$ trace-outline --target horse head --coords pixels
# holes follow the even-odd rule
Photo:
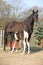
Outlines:
[[[34,21],[38,22],[38,10],[35,12],[33,9],[33,17]]]

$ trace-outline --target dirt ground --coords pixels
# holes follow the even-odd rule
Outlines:
[[[31,49],[31,53],[29,55],[25,54],[23,55],[21,50],[18,50],[16,53],[15,51],[12,55],[11,52],[9,50],[5,52],[1,49],[0,50],[0,65],[43,65],[43,49],[35,48],[33,49]]]

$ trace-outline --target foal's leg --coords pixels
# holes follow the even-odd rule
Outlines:
[[[14,45],[13,45],[11,53],[13,53],[15,47],[16,41],[14,41]]]
[[[27,43],[28,47],[28,55],[30,52],[30,43],[29,42]]]
[[[26,43],[24,39],[23,41],[23,47],[24,45],[23,53],[24,55],[26,48]]]
[[[5,52],[5,48],[7,43],[7,39],[8,38],[4,37],[4,50]]]
[[[29,44],[28,39],[26,39],[26,41],[28,48],[28,55],[30,52],[30,42]]]
[[[10,42],[10,52],[12,49],[12,42]]]
[[[14,34],[15,40],[14,38],[14,43],[11,53],[13,53],[15,47],[16,41],[17,40],[18,40],[17,34],[16,33]],[[17,49],[16,50],[17,52]]]

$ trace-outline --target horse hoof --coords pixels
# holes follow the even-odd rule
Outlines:
[[[13,53],[13,50],[10,52]]]
[[[17,53],[17,48],[16,51]]]
[[[26,53],[24,52],[21,54],[24,55]]]
[[[30,54],[30,50],[27,54],[29,55]]]
[[[13,53],[12,50],[11,53]]]

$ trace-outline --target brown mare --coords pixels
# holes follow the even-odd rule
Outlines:
[[[23,52],[25,52],[26,44],[27,42],[28,50],[28,54],[30,51],[30,47],[29,43],[31,36],[31,35],[33,31],[34,22],[36,21],[37,23],[38,19],[38,9],[35,13],[34,11],[33,9],[33,12],[27,19],[22,22],[12,22],[11,25],[10,23],[6,29],[7,31],[7,35],[8,33],[12,33],[9,35],[11,35],[11,37],[14,32],[16,34],[16,38],[17,36],[16,32],[19,32],[21,34],[21,38],[18,39],[21,39],[23,40],[24,49]],[[5,49],[5,43],[4,44],[4,51]],[[6,34],[4,35],[6,36]],[[5,39],[3,40],[5,41]],[[6,38],[7,38],[8,37],[6,37]]]

